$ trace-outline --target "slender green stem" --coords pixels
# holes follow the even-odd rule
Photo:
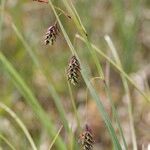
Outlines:
[[[54,138],[51,143],[49,147],[49,150],[51,150],[59,135],[63,127],[64,126],[61,126]]]
[[[99,75],[100,76],[102,80],[104,80],[104,76],[102,68],[100,63],[99,62],[97,55],[95,51],[91,51],[92,47],[91,43],[89,41],[88,36],[86,39],[86,44],[89,50],[89,51],[91,54],[93,58],[94,63],[95,62]]]
[[[70,146],[71,150],[74,150],[74,141],[75,139],[73,134],[71,132],[70,138],[71,136],[71,140],[70,144],[71,142]]]
[[[106,95],[107,93],[108,99],[109,100],[113,113],[113,114],[117,123],[117,124],[121,137],[122,138],[125,149],[126,150],[128,149],[127,146],[124,135],[122,129],[121,125],[120,124],[119,117],[114,104],[112,98],[111,94],[110,89],[106,83],[106,81],[101,79],[101,77],[94,77],[90,79],[90,83],[91,82],[98,79],[103,81],[105,89]]]
[[[3,67],[3,68],[12,81],[19,91],[24,97],[27,102],[31,107],[32,109],[35,113],[43,125],[47,130],[49,135],[52,137],[56,136],[55,135],[55,128],[53,124],[52,123],[50,116],[48,116],[41,106],[36,98],[33,93],[24,81],[13,67],[7,59],[3,54],[4,53],[0,52],[0,61]],[[66,146],[65,146],[64,142],[61,137],[58,137],[56,144],[57,148],[60,148],[60,146],[62,150],[66,150]]]
[[[0,134],[0,138],[11,148],[9,149],[16,150],[16,149],[5,137],[1,134]]]
[[[56,6],[55,7],[54,5],[55,9],[59,10],[63,15],[64,13],[64,17],[65,16],[70,19],[71,19],[71,16],[69,15],[63,10]]]
[[[109,101],[111,105],[114,116],[117,123],[117,124],[121,137],[122,138],[125,150],[129,149],[127,147],[127,146],[125,138],[123,132],[119,119],[119,117],[114,104],[112,98],[112,97],[109,86],[107,85],[105,81],[104,82],[105,90],[107,94]]]
[[[97,54],[98,53],[108,61],[109,61],[111,65],[112,65],[121,73],[122,73],[123,76],[134,86],[137,90],[145,99],[146,100],[149,102],[150,102],[150,98],[142,91],[141,91],[134,81],[127,75],[121,67],[120,67],[110,58],[103,52],[93,44],[92,43],[92,47],[96,52],[97,50]],[[77,34],[76,37],[83,41],[84,42],[86,42],[86,39],[83,37]]]
[[[24,39],[23,37],[14,23],[12,23],[12,28],[16,34],[17,36],[23,44],[27,52],[28,52],[32,59],[35,65],[39,68],[41,68],[41,66],[35,54],[35,53]]]
[[[132,106],[131,98],[129,89],[128,84],[125,77],[124,77],[122,73],[121,72],[121,76],[124,88],[127,96],[128,108],[129,117],[130,123],[131,133],[133,146],[133,150],[137,150],[137,146],[136,137],[134,123],[133,115]],[[122,66],[121,62],[117,53],[117,50],[116,50],[114,45],[112,41],[108,35],[107,36],[106,34],[105,39],[109,47],[110,48],[112,53],[117,65],[121,68],[122,68]]]
[[[81,130],[79,115],[78,117],[77,109],[75,103],[75,102],[72,91],[71,87],[69,82],[67,81],[68,86],[70,95],[73,108],[77,122],[79,130],[80,128]]]
[[[89,36],[87,34],[87,32],[84,26],[85,25],[83,25],[81,20],[75,7],[72,2],[71,0],[70,3],[71,8],[70,6],[71,9],[71,12],[75,12],[73,14],[75,15],[74,20],[77,20],[75,22],[77,27],[78,27],[81,33],[83,33],[83,37],[85,34],[85,36]],[[66,1],[67,0],[65,0],[65,1]]]
[[[23,123],[15,113],[15,111],[14,113],[11,109],[1,102],[0,103],[0,107],[3,109],[15,120],[22,130],[27,138],[29,142],[30,143],[33,150],[37,150],[37,149],[33,140],[27,129]]]
[[[72,18],[72,19],[74,22],[79,31],[85,34],[86,35],[87,35],[86,31],[84,27],[81,22],[80,17],[78,17],[78,14],[75,8],[74,7],[74,6],[70,0],[70,4],[68,1],[69,0],[62,0],[64,4]]]

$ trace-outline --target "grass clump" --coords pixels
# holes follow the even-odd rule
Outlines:
[[[41,126],[37,128],[40,132],[40,138],[35,136],[27,125],[21,121],[13,108],[17,102],[11,101],[9,106],[5,105],[6,96],[2,96],[3,102],[0,102],[0,108],[8,113],[12,118],[19,125],[33,150],[41,149],[40,148],[39,138],[46,144],[47,149],[72,150],[82,149],[87,150],[93,150],[98,143],[100,149],[100,145],[94,136],[92,130],[97,130],[90,126],[91,122],[87,121],[87,114],[92,113],[92,110],[88,110],[89,100],[87,95],[89,95],[91,100],[96,106],[97,112],[102,121],[107,133],[102,130],[102,125],[100,126],[99,134],[104,134],[105,137],[108,132],[108,144],[103,144],[109,149],[121,150],[123,149],[128,150],[131,146],[134,150],[138,149],[136,128],[134,124],[135,120],[134,115],[132,96],[128,82],[140,93],[145,103],[149,103],[150,99],[145,91],[142,91],[127,72],[132,72],[133,66],[130,67],[128,63],[132,62],[132,58],[135,52],[134,49],[135,36],[137,33],[137,27],[132,33],[131,29],[126,35],[124,32],[124,24],[123,24],[125,15],[122,9],[124,5],[116,0],[112,4],[113,9],[119,11],[117,18],[120,23],[120,38],[122,35],[123,48],[124,46],[127,52],[123,55],[129,56],[129,62],[125,59],[121,59],[112,41],[108,35],[104,36],[105,39],[109,48],[109,56],[90,41],[95,39],[86,27],[90,27],[90,25],[85,25],[81,15],[76,9],[76,5],[74,2],[66,0],[61,0],[60,3],[49,0],[35,0],[36,2],[29,2],[27,6],[23,4],[23,9],[29,11],[32,17],[33,8],[38,10],[38,20],[41,19],[40,25],[35,26],[35,30],[40,31],[39,35],[31,35],[30,33],[34,27],[33,23],[30,27],[20,29],[18,28],[17,19],[21,19],[19,17],[11,15],[9,11],[4,9],[5,2],[2,1],[1,6],[0,33],[3,33],[3,24],[10,26],[13,31],[13,36],[18,37],[10,44],[22,45],[18,48],[20,52],[12,51],[13,57],[15,54],[17,58],[24,58],[19,62],[30,59],[32,64],[28,67],[31,73],[31,77],[24,78],[21,74],[21,69],[24,70],[24,64],[18,63],[16,59],[14,64],[7,51],[4,51],[6,42],[5,37],[1,37],[0,42],[2,43],[0,55],[0,64],[3,77],[0,80],[7,79],[7,88],[9,84],[13,90],[17,91],[18,95],[23,99],[23,105],[30,108]],[[111,88],[111,82],[116,75],[109,76],[111,69],[117,70],[117,77],[119,76],[123,84],[123,89],[119,87],[122,84],[115,83],[127,97],[126,116],[130,129],[132,142],[129,145],[121,118],[117,108],[123,103],[120,97],[120,102],[115,103],[117,99],[113,97],[113,92]],[[49,27],[43,40],[41,36],[44,32],[41,27],[45,22],[41,20],[45,18],[47,22],[49,15],[51,18],[50,23],[46,22]],[[13,142],[9,141],[9,137],[5,137],[0,133],[0,137],[11,149],[15,149],[16,145],[13,146]],[[39,70],[41,73],[38,79],[39,81],[35,78],[33,70]],[[104,61],[109,66],[105,65],[109,71],[105,74],[104,67]],[[111,115],[106,108],[105,103],[109,103]],[[10,17],[8,25],[4,20],[5,16]],[[137,5],[134,4],[135,16],[138,17],[136,13]],[[41,16],[42,13],[40,9],[46,9],[42,18]],[[87,97],[81,98],[79,92],[80,92]],[[72,56],[67,65],[66,61],[70,56]],[[96,81],[98,88],[94,85],[92,81]],[[86,114],[84,118],[82,113],[85,109]],[[103,85],[105,91],[99,90]],[[91,121],[97,123],[96,117]],[[92,30],[94,33],[94,28],[92,25]],[[133,42],[128,42],[132,39],[133,37]],[[36,84],[32,82],[36,79]],[[131,53],[128,52],[131,47]],[[46,136],[43,137],[46,130]],[[16,7],[20,7],[19,3]],[[42,44],[38,41],[42,40]],[[99,80],[102,85],[99,85]],[[0,114],[5,117],[5,114]],[[92,4],[96,3],[94,0]],[[34,7],[30,6],[32,3]],[[36,18],[30,17],[34,20]],[[79,40],[75,42],[76,38]],[[112,69],[109,65],[111,63]],[[66,79],[64,76],[65,72]]]

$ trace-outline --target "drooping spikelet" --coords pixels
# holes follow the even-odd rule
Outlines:
[[[54,43],[55,40],[56,42],[56,38],[59,33],[59,29],[57,25],[57,23],[53,24],[55,25],[49,27],[46,33],[45,38],[45,44],[48,45],[48,44],[53,45]]]
[[[71,83],[75,85],[76,84],[77,84],[79,79],[80,73],[80,69],[81,71],[79,62],[75,55],[73,56],[72,56],[69,62],[68,68],[67,71],[67,75],[68,79]]]
[[[32,0],[34,1],[41,2],[48,3],[48,0]]]
[[[85,130],[86,131],[82,131],[84,132],[80,134],[79,141],[81,144],[81,149],[84,150],[92,150],[93,148],[94,141],[93,138],[92,132],[88,125],[86,125]]]

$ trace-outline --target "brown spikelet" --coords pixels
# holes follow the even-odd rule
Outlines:
[[[47,44],[53,45],[56,40],[57,37],[59,33],[59,29],[57,23],[53,24],[55,25],[49,27],[47,30],[45,37],[45,45],[49,45]]]
[[[86,125],[85,130],[86,131],[82,131],[84,132],[80,134],[79,141],[81,144],[81,149],[84,150],[92,150],[93,148],[94,141],[93,138],[92,132],[88,125]]]
[[[78,83],[79,77],[81,73],[80,72],[81,68],[80,70],[80,65],[78,60],[75,55],[73,56],[72,56],[69,62],[69,63],[67,71],[67,75],[68,79],[72,84],[76,85]]]
[[[48,3],[48,0],[32,0],[34,1],[46,3]]]

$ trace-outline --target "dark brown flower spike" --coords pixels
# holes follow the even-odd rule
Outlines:
[[[41,2],[48,3],[48,0],[32,0],[34,1]]]
[[[45,45],[49,45],[47,44],[52,45],[53,45],[56,40],[57,37],[60,31],[59,30],[57,23],[53,24],[55,25],[49,27],[47,30],[46,34],[45,35]]]
[[[86,125],[85,128],[85,130],[80,134],[79,141],[81,144],[81,149],[84,150],[92,150],[93,148],[94,141],[93,138],[92,132],[88,125]]]
[[[79,77],[81,73],[80,72],[81,68],[80,70],[80,65],[78,60],[75,55],[73,55],[70,60],[69,63],[67,71],[67,75],[68,79],[72,84],[76,85],[78,83]]]

